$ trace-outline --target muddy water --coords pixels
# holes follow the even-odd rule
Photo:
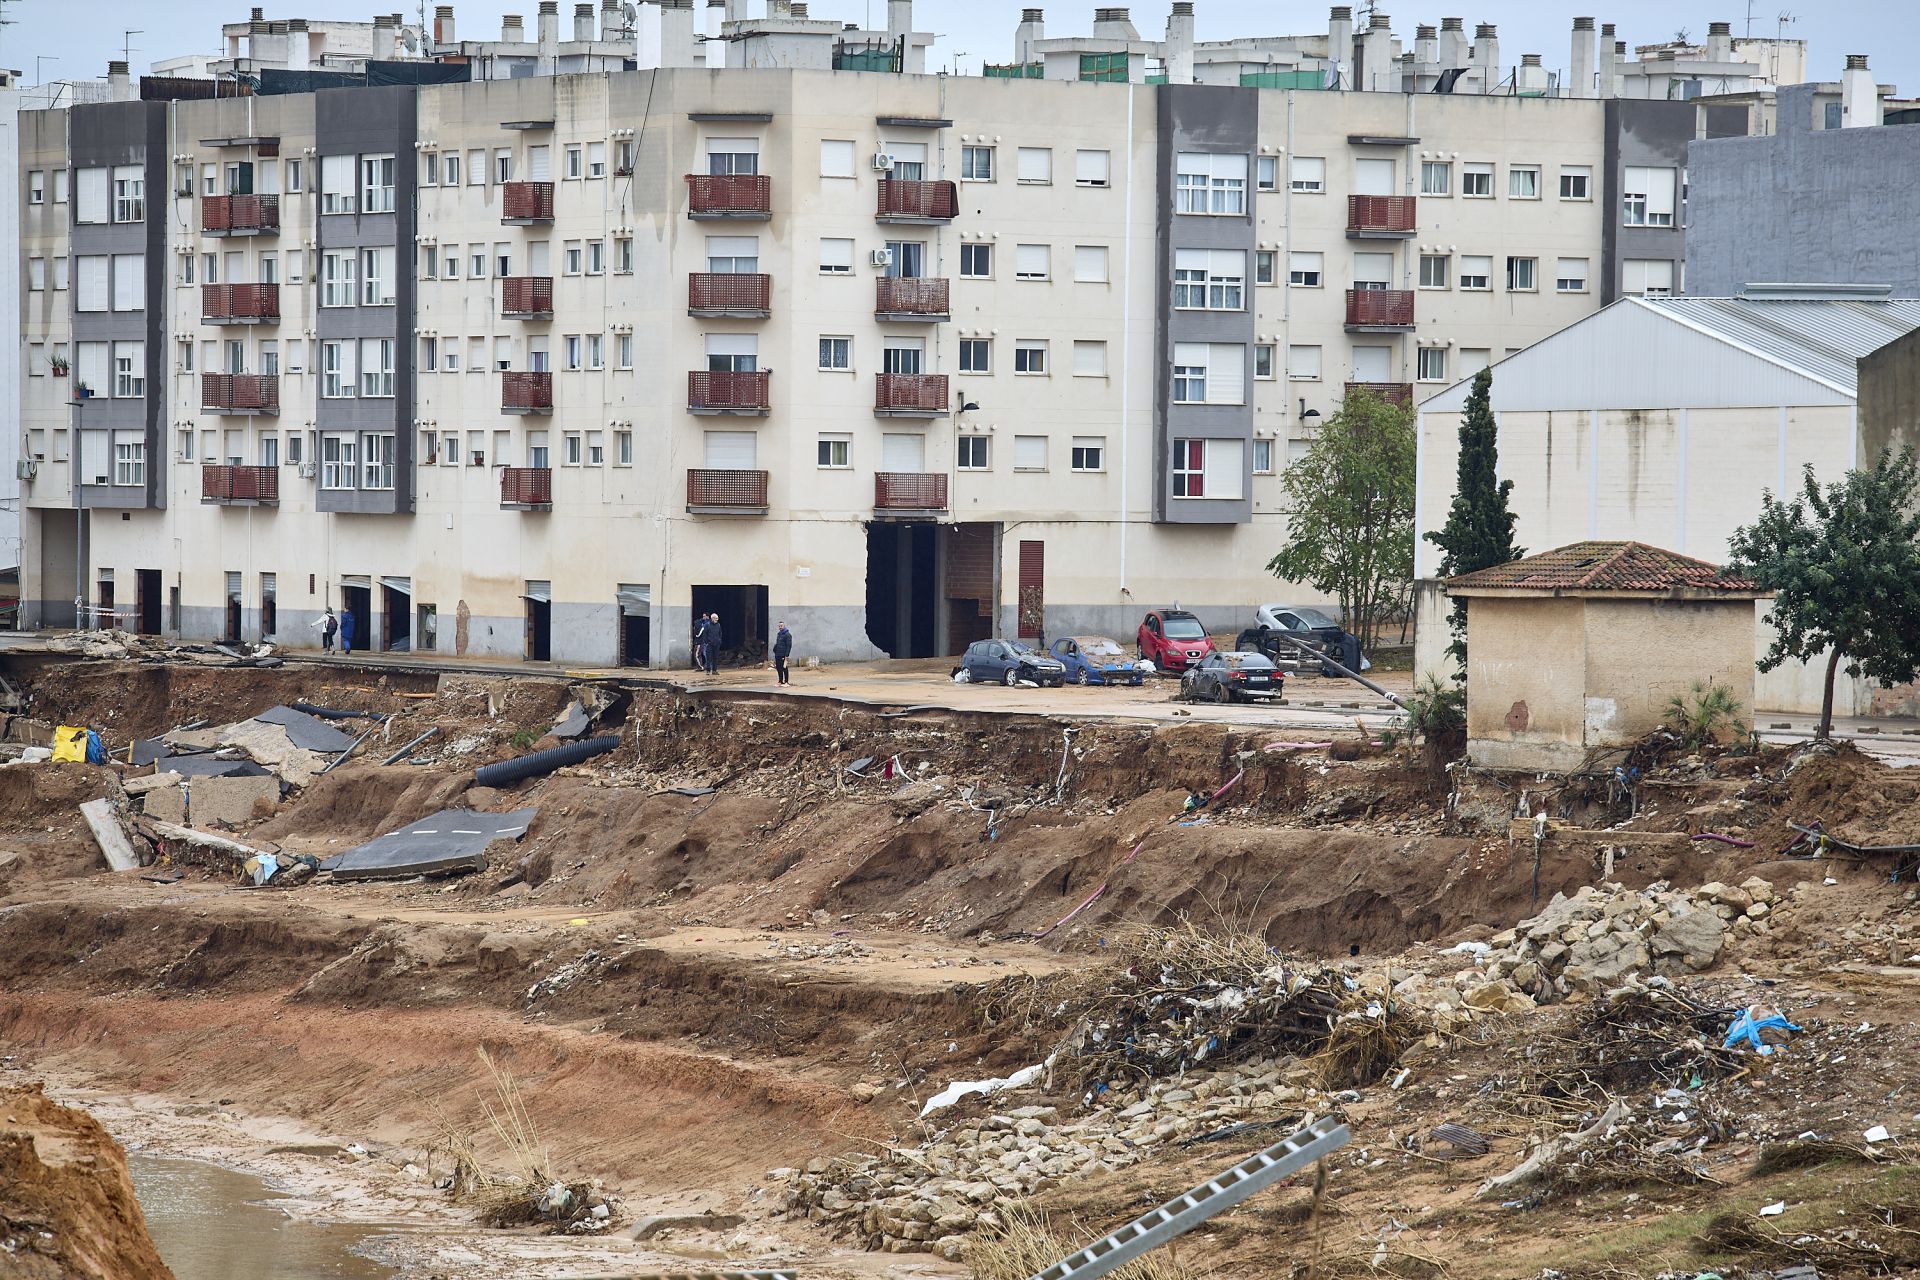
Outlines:
[[[270,1202],[278,1194],[256,1178],[197,1161],[129,1154],[129,1169],[151,1234],[162,1257],[179,1280],[232,1280],[237,1277],[272,1277],[276,1280],[384,1280],[395,1273],[351,1251],[370,1234],[362,1227],[298,1222],[260,1202]]]

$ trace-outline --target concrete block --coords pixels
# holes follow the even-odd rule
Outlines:
[[[232,825],[244,824],[272,810],[280,798],[280,779],[270,776],[204,777],[191,780],[188,798],[188,817],[193,824],[203,826],[217,822]]]
[[[172,779],[171,785],[147,791],[143,799],[143,811],[149,817],[162,821],[183,825],[186,821],[186,792],[176,775],[164,775]]]

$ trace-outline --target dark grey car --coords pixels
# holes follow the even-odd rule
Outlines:
[[[994,682],[1012,687],[1025,680],[1041,685],[1057,687],[1065,683],[1065,665],[1020,640],[990,639],[975,642],[965,651],[959,669],[967,670],[970,680],[977,683]]]

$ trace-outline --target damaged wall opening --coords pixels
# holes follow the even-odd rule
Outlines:
[[[866,632],[874,646],[894,658],[926,658],[962,653],[971,642],[993,635],[1000,525],[984,522],[941,525],[924,521],[872,522],[867,528]]]
[[[617,589],[616,598],[620,608],[619,665],[644,667],[650,665],[650,592],[647,584],[620,584]]]
[[[748,663],[763,661],[768,648],[769,587],[761,584],[740,585],[695,585],[691,592],[693,612],[697,617],[718,612],[721,621],[722,637],[721,655]]]

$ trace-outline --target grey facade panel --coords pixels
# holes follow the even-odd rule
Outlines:
[[[1606,169],[1603,182],[1602,305],[1620,298],[1626,260],[1663,260],[1675,263],[1675,291],[1679,291],[1686,250],[1688,207],[1684,186],[1689,144],[1697,130],[1697,109],[1692,102],[1613,99],[1605,103]],[[1626,226],[1623,215],[1624,170],[1632,166],[1676,169],[1675,221],[1672,227]],[[1686,281],[1689,292],[1698,292],[1690,279]]]

